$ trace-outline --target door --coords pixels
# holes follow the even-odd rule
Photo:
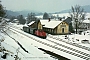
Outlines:
[[[64,28],[62,28],[62,33],[64,33]]]

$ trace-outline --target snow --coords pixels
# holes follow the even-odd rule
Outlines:
[[[84,20],[83,23],[90,23],[90,20]]]
[[[70,17],[70,14],[68,13],[60,13],[62,14],[52,14],[53,16],[57,16],[58,15],[58,17],[66,17],[64,18]]]
[[[10,34],[9,35],[15,38],[15,41],[16,39],[19,43],[20,41],[20,45],[21,43],[23,47],[28,51],[29,51],[29,53],[25,52],[14,40],[7,36],[7,34],[3,34],[1,31],[0,33],[3,37],[4,35],[5,40],[6,41],[2,42],[2,46],[9,51],[9,55],[8,55],[6,60],[14,60],[15,55],[17,55],[16,52],[17,49],[19,48],[18,56],[22,59],[20,60],[55,60],[49,56],[51,55],[43,54],[45,53],[41,51],[31,43],[34,42],[35,44],[35,41],[29,41],[32,39],[28,38],[27,38],[21,34],[15,33],[17,32],[10,30],[5,31]],[[0,53],[1,55],[3,54],[1,53]],[[4,59],[0,59],[1,60],[2,60]],[[0,35],[0,37],[1,37],[1,36]],[[21,38],[22,38],[22,39],[21,40]],[[11,57],[11,55],[12,55],[12,56]]]
[[[86,18],[85,16],[86,19],[90,18],[90,13],[86,13]]]
[[[78,60],[86,60],[72,55],[64,52],[51,47],[49,45],[47,45],[48,44],[52,45],[53,46],[57,47],[68,51],[70,51],[75,53],[80,54],[76,52],[69,49],[63,47],[65,47],[60,46],[47,40],[50,40],[60,44],[62,44],[71,48],[73,48],[86,53],[89,54],[90,53],[90,51],[75,46],[72,46],[72,45],[68,44],[58,40],[56,40],[49,37],[49,35],[54,37],[54,38],[59,38],[67,42],[69,42],[69,43],[77,43],[78,45],[84,46],[90,48],[90,38],[89,37],[90,37],[90,30],[84,31],[84,32],[82,32],[82,34],[80,35],[79,34],[71,34],[71,35],[67,35],[67,37],[69,37],[68,39],[65,39],[66,38],[65,36],[66,36],[66,35],[51,35],[49,34],[46,39],[42,39],[32,35],[33,35],[26,33],[21,30],[23,26],[23,25],[18,25],[14,23],[14,24],[13,23],[9,23],[9,25],[6,27],[7,29],[4,29],[10,36],[13,37],[15,40],[18,41],[29,53],[25,52],[14,40],[7,35],[8,35],[2,32],[0,32],[0,41],[1,41],[1,45],[3,46],[1,48],[5,48],[7,51],[4,51],[4,53],[3,52],[0,52],[0,56],[3,55],[6,52],[8,53],[7,58],[6,60],[14,60],[15,59],[14,57],[15,57],[15,55],[17,55],[17,51],[18,51],[18,56],[21,58],[21,60],[56,60],[54,58],[50,57],[51,56],[45,53],[45,52],[39,50],[38,48],[42,48],[46,50],[48,50],[55,53],[61,55],[61,56],[67,57],[67,58],[70,58],[71,60],[75,60],[78,59]],[[58,25],[57,24],[61,23],[57,21],[56,22],[54,20],[49,22],[49,23],[48,20],[46,21],[44,20],[44,21],[41,21],[41,23],[42,25],[46,25],[44,27],[49,27],[49,28],[52,28]],[[63,14],[53,14],[53,16],[57,16],[57,15],[61,17],[64,17],[65,16],[65,19],[67,17],[70,15],[68,13],[63,13]],[[85,44],[81,42],[83,40],[89,40],[89,43]],[[86,15],[86,18],[90,17],[90,13],[89,13]],[[15,31],[16,30],[26,35],[23,35]],[[42,18],[43,16],[36,16],[40,18]],[[3,21],[2,23],[0,23],[1,26],[5,21]],[[35,22],[34,21],[32,23],[30,23],[30,25]],[[2,58],[0,60],[5,60],[5,59],[2,59]],[[29,37],[33,37],[33,38],[29,38]],[[40,43],[40,42],[43,42],[43,43]],[[3,42],[2,40],[4,40]],[[46,43],[46,45],[44,43]],[[10,27],[10,28],[7,28]],[[9,30],[6,30],[9,29]],[[24,36],[27,35],[27,36]],[[53,22],[51,23],[51,22]],[[52,24],[53,23],[53,25]],[[13,30],[13,29],[15,29]],[[84,34],[85,33],[85,35]],[[27,37],[27,36],[29,36]],[[86,21],[86,20],[85,20]],[[88,21],[89,22],[89,21]],[[46,24],[47,23],[47,24]],[[55,25],[54,24],[55,24]],[[12,29],[11,29],[12,28]],[[81,54],[80,55],[81,55]],[[83,55],[84,56],[84,55]],[[89,57],[88,57],[89,58]]]
[[[0,24],[0,27],[4,22],[5,24],[5,20],[3,20]]]
[[[65,19],[68,17],[70,17],[70,14],[68,13],[62,13],[58,14],[52,14],[52,16],[58,17],[56,16],[61,17],[65,17]],[[38,18],[43,19],[43,15],[39,15],[41,16],[35,16]]]
[[[45,24],[49,22],[48,19],[41,19],[40,21],[42,25],[47,25]]]
[[[32,47],[30,47],[30,45],[37,48],[42,48],[54,52],[54,53],[61,54],[61,56],[68,57],[69,58],[70,57],[71,60],[77,59],[76,58],[80,60],[82,59],[83,60],[83,59],[69,54],[67,54],[68,53],[63,52],[56,49],[55,48],[52,48],[46,45],[42,44],[39,42],[38,41],[41,41],[49,44],[53,46],[55,46],[66,50],[71,51],[71,50],[68,49],[61,46],[59,46],[56,44],[51,42],[45,39],[42,39],[32,35],[31,34],[28,34],[22,31],[20,29],[16,29],[18,27],[19,28],[19,26],[16,26],[16,28],[15,27],[13,28],[13,27],[11,27],[12,29],[10,29],[10,31],[7,32],[14,32],[9,35],[13,37],[17,37],[17,38],[15,38],[17,41],[21,43],[23,47],[25,47],[26,50],[28,50],[30,53],[34,54],[36,57],[38,57],[38,55],[42,55],[40,53],[37,52],[37,55],[36,55],[36,49],[31,50]],[[73,42],[72,40],[72,38],[74,38],[74,43],[78,43],[78,44],[85,46],[85,44],[81,44],[81,42],[80,42],[82,39],[87,39],[90,40],[89,37],[90,35],[88,36],[88,35],[85,36],[86,35],[72,34],[72,35],[68,35],[68,37],[71,37],[69,38],[69,42]],[[76,49],[81,51],[84,51],[85,53],[89,53],[90,51],[88,51],[78,47],[72,46],[72,45],[67,44],[63,42],[47,37],[47,39],[52,40],[52,41],[57,42],[59,43],[60,42],[60,44],[66,45],[66,46],[75,48]],[[52,35],[53,37],[57,37],[63,40],[65,40],[68,41],[68,39],[65,39],[65,35]],[[14,30],[20,31],[19,32],[24,33],[26,35],[30,36],[30,37],[33,37],[33,39],[32,38],[30,39],[31,38],[25,37],[25,36],[17,32],[16,32]],[[89,47],[90,48],[90,44],[86,44],[86,45],[89,45],[87,47]],[[33,39],[37,39],[37,41],[34,40]],[[79,41],[76,40],[76,39],[79,39]],[[73,52],[79,54],[79,53],[75,52]],[[84,38],[81,38],[81,37],[84,37]],[[13,29],[15,29],[13,30]],[[13,33],[15,33],[13,34]],[[21,38],[23,38],[21,39]],[[15,25],[14,25],[15,26]],[[50,35],[50,34],[49,34]],[[33,53],[32,52],[33,52]]]
[[[63,21],[50,20],[51,21],[45,20],[40,20],[42,25],[46,25],[42,27],[53,28],[54,28]],[[53,24],[53,25],[52,26],[52,24]]]
[[[85,35],[90,35],[90,30],[88,30],[81,33],[84,34],[85,32]]]
[[[40,15],[35,17],[42,19],[43,17],[43,15]]]
[[[32,25],[35,21],[33,21],[28,24],[28,25]]]
[[[54,39],[48,37],[48,39],[49,39],[60,44],[62,44],[68,47],[70,47],[73,48],[71,47],[78,49],[76,50],[81,50],[81,48],[78,48],[69,44],[63,42],[58,40],[54,40]],[[88,52],[89,54],[89,51],[83,50],[83,51],[87,53]],[[65,48],[65,50],[66,50],[66,49]]]
[[[28,25],[26,24],[22,26],[28,27]]]

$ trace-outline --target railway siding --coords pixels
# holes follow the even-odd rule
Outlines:
[[[79,54],[74,53],[60,48],[61,48],[57,47],[54,46],[54,45],[50,45],[51,44],[46,43],[24,34],[24,33],[22,33],[20,31],[17,31],[17,32],[19,32],[20,34],[22,34],[38,42],[41,43],[47,46],[54,48],[55,49],[68,53],[70,54],[82,58],[83,57],[83,59],[89,59],[88,56],[86,57],[86,56],[83,56]],[[56,43],[54,42],[54,43]],[[13,29],[14,30],[14,29]],[[16,30],[15,31],[16,31]],[[77,51],[77,50],[76,50]]]

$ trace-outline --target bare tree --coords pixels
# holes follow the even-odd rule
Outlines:
[[[30,23],[32,21],[36,21],[38,19],[35,17],[35,13],[31,13],[33,12],[29,13],[28,14],[27,19],[27,23]]]
[[[80,7],[82,6],[76,5],[74,6],[72,6],[71,9],[70,15],[73,21],[72,21],[74,29],[75,28],[76,28],[76,32],[77,34],[77,29],[78,27],[82,22],[85,18],[86,13],[85,13],[83,8]]]
[[[73,7],[72,5],[70,15],[74,21],[76,19],[79,21],[77,22],[82,22],[83,21],[85,17],[85,13],[83,8],[80,7],[82,6],[76,5]]]
[[[17,15],[17,19],[18,19],[20,24],[25,24],[26,21],[25,20],[23,15],[19,15],[18,17]]]

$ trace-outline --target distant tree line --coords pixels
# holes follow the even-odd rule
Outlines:
[[[5,7],[2,6],[1,1],[1,0],[0,1],[0,17],[5,17],[6,11],[5,12]]]
[[[39,20],[35,17],[35,13],[31,13],[33,12],[29,13],[28,12],[27,21],[26,19],[27,23],[31,23],[29,22],[34,21]]]
[[[35,17],[35,13],[31,13],[33,12],[29,13],[28,13],[27,17],[25,17],[22,15],[15,16],[11,16],[9,17],[11,22],[13,22],[14,19],[17,19],[18,20],[20,24],[24,24],[27,23],[27,24],[31,22],[31,21],[35,21],[39,19]]]

